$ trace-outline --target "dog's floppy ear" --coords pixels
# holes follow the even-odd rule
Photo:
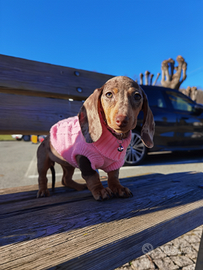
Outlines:
[[[102,128],[99,115],[98,108],[99,99],[101,95],[103,88],[103,87],[96,89],[85,101],[82,106],[78,115],[80,124],[81,130],[86,142],[89,143],[96,142],[100,137],[102,133]]]
[[[141,87],[140,88],[142,89],[143,97],[143,104],[142,109],[144,113],[143,126],[142,124],[141,134],[141,138],[143,142],[148,148],[152,148],[154,146],[153,139],[154,134],[155,130],[155,125],[153,115],[149,106],[147,97],[145,93]]]

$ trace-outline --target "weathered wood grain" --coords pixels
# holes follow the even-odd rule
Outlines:
[[[33,95],[49,97],[73,98],[81,100],[87,98],[95,89],[100,87],[109,79],[114,76],[95,72],[61,66],[53,65],[36,61],[32,61],[20,58],[12,57],[0,54],[0,92],[11,93],[18,93],[28,95]],[[82,89],[81,93],[78,89]]]
[[[47,134],[51,126],[60,120],[77,114],[82,104],[81,101],[86,99],[95,89],[101,86],[109,79],[113,76],[104,74],[82,70],[54,65],[7,56],[0,54],[0,134]],[[70,102],[69,99],[75,100]]]
[[[149,243],[155,248],[195,228],[203,223],[203,190],[198,186],[202,184],[203,174],[193,172],[164,175],[158,174],[122,179],[121,182],[132,190],[134,197],[127,199],[114,198],[103,202],[95,202],[88,190],[77,192],[58,187],[55,194],[48,198],[36,199],[36,190],[24,191],[16,193],[10,189],[11,194],[5,194],[5,191],[1,192],[0,201],[0,269],[82,269],[113,269],[143,254],[142,249],[144,244]]]
[[[51,126],[60,120],[73,116],[77,115],[82,104],[82,101],[72,101],[60,99],[40,97],[29,96],[10,94],[0,93],[0,134],[37,134],[35,135],[43,134],[47,134]]]

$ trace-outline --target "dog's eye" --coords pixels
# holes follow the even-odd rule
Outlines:
[[[114,95],[110,92],[107,92],[106,95],[108,98],[112,98],[113,96]]]
[[[134,95],[134,99],[138,101],[139,100],[141,99],[141,95],[139,93],[135,93]]]

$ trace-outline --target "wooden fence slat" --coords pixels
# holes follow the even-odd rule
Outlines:
[[[92,72],[84,70],[49,64],[33,61],[2,55],[0,53],[0,92],[9,93],[16,93],[32,95],[39,95],[57,97],[61,97],[65,98],[67,96],[72,98],[81,100],[84,99],[92,93],[96,88],[100,87],[109,79],[113,77],[112,75],[108,75],[100,73]],[[82,92],[78,91],[78,88],[82,90]]]
[[[47,134],[51,126],[60,120],[73,116],[77,115],[82,104],[82,102],[78,101],[70,101],[66,100],[49,98],[18,95],[10,94],[0,93],[0,134],[36,134],[38,135],[43,134]]]

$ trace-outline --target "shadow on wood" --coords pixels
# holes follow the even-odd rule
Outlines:
[[[10,194],[5,194],[5,190],[0,193],[0,230],[1,234],[0,241],[0,251],[1,255],[0,268],[5,269],[9,267],[26,267],[26,269],[50,269],[51,267],[59,269],[79,269],[81,265],[85,269],[113,269],[143,254],[142,248],[147,242],[155,248],[201,225],[203,218],[203,191],[200,187],[203,181],[203,173],[186,172],[165,175],[155,174],[121,179],[121,183],[130,188],[134,196],[128,199],[114,198],[108,201],[96,202],[88,190],[79,192],[58,187],[55,194],[48,198],[36,199],[37,189],[15,193],[10,189]]]

